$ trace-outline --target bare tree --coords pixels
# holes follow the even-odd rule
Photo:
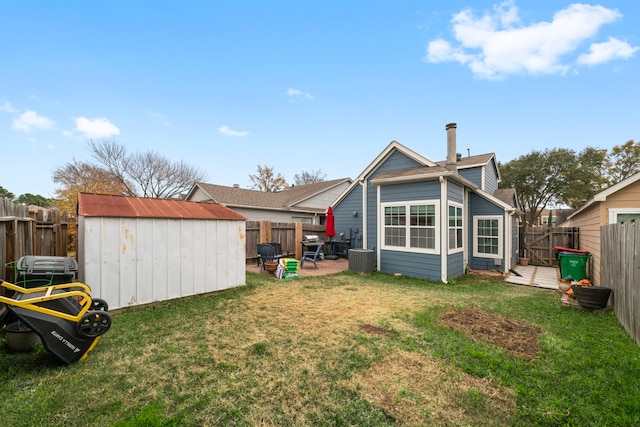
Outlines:
[[[195,181],[203,181],[207,179],[203,172],[181,160],[174,163],[156,152],[150,151],[139,153],[129,154],[123,145],[112,139],[104,139],[100,140],[90,140],[88,145],[94,159],[114,176],[126,190],[127,195],[158,198],[174,198],[189,190]]]
[[[311,172],[303,171],[299,174],[294,174],[294,185],[302,185],[316,183],[325,181],[326,175],[320,170],[312,170]]]
[[[257,167],[258,171],[258,175],[249,175],[250,180],[252,183],[251,188],[265,192],[276,192],[286,188],[288,184],[282,175],[274,172],[273,167],[266,167],[268,166],[261,167],[259,164]]]

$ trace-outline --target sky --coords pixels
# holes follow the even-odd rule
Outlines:
[[[640,3],[635,0],[599,0],[587,3],[529,0],[490,1],[474,0],[263,1],[75,1],[0,1],[0,145],[3,158],[0,185],[17,196],[28,193],[53,198],[59,185],[52,181],[53,171],[73,161],[93,162],[87,141],[116,140],[131,153],[154,152],[173,161],[183,161],[203,172],[206,183],[247,188],[260,165],[270,167],[292,184],[297,173],[319,171],[326,179],[355,178],[394,140],[435,162],[446,158],[446,123],[457,122],[457,151],[464,155],[495,153],[497,160],[504,163],[537,150],[568,148],[579,152],[587,147],[609,149],[640,137]]]

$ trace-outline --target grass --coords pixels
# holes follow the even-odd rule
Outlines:
[[[272,425],[369,426],[373,425],[522,426],[627,426],[640,425],[640,349],[622,328],[612,312],[589,312],[562,306],[557,292],[509,285],[492,278],[468,276],[447,285],[380,274],[360,275],[347,272],[338,275],[280,280],[248,273],[245,287],[212,294],[176,300],[114,314],[114,324],[85,361],[64,367],[42,348],[32,353],[10,353],[0,333],[0,417],[4,425],[103,426],[267,426]],[[538,352],[529,358],[443,321],[450,313],[476,313],[528,327]]]

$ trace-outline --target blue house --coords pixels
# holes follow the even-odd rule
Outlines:
[[[500,177],[494,153],[463,157],[456,152],[456,123],[446,124],[447,140],[447,160],[435,163],[395,141],[391,142],[333,203],[336,231],[338,235],[350,240],[352,249],[373,250],[377,271],[443,282],[464,275],[467,269],[494,270],[506,273],[518,262],[519,225],[521,214],[514,189],[498,189]]]

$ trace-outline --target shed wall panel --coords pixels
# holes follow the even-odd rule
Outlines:
[[[119,308],[175,298],[239,286],[245,283],[245,221],[138,218],[108,218],[92,217],[80,219],[79,249],[84,253],[79,254],[80,268],[79,277],[92,287],[92,295],[106,300],[111,308]]]

